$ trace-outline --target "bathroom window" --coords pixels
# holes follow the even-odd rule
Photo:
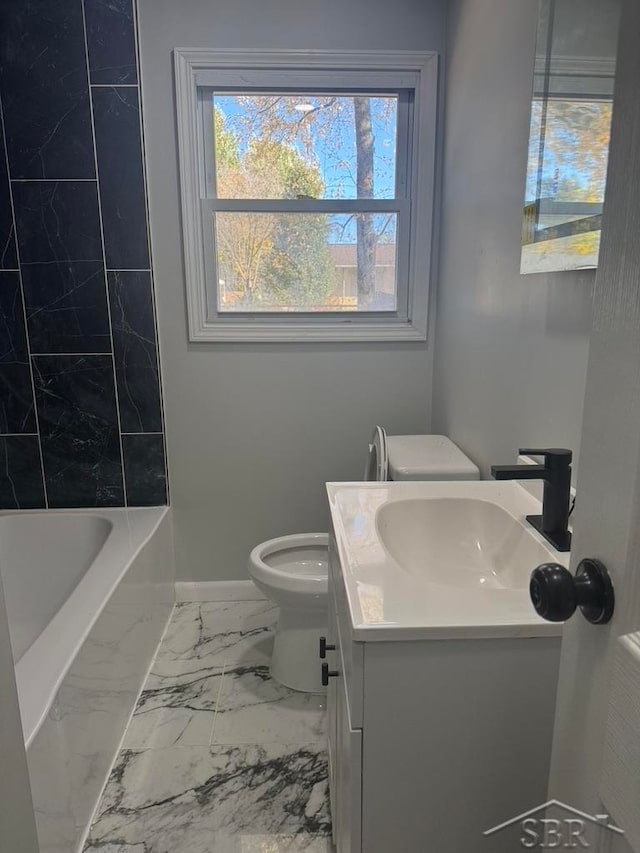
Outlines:
[[[425,339],[431,253],[437,82],[434,54],[397,53],[355,54],[280,52],[241,54],[234,51],[175,51],[176,91],[185,258],[190,338],[195,341],[402,340]]]

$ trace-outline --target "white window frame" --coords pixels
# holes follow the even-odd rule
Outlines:
[[[432,52],[242,51],[174,49],[177,125],[189,339],[193,342],[245,342],[324,341],[357,342],[426,340],[432,258],[438,81],[438,55]],[[204,149],[206,131],[202,119],[201,87],[319,87],[331,89],[331,85],[359,89],[413,89],[411,139],[401,140],[401,105],[399,109],[399,158],[406,157],[409,186],[396,188],[396,201],[376,200],[372,207],[397,211],[409,244],[404,251],[400,240],[398,246],[398,308],[397,312],[276,313],[218,312],[212,241],[204,238],[209,215],[216,209],[246,209],[246,202],[205,198],[212,179],[206,173]],[[362,201],[321,201],[332,213],[362,209]],[[318,201],[309,202],[310,209],[317,213]],[[257,210],[261,203],[252,202],[252,210]],[[278,201],[279,210],[286,207],[286,202]],[[300,201],[294,201],[296,211],[301,209]]]

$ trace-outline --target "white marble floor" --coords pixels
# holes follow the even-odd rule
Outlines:
[[[324,697],[292,692],[271,680],[268,666],[277,611],[269,601],[177,604],[132,719],[88,837],[84,853],[303,853],[329,853],[331,849]]]

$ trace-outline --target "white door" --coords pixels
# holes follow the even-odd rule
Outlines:
[[[611,813],[612,822],[626,831],[625,839],[609,831],[600,831],[599,849],[621,851],[640,850],[629,827],[624,827],[611,802],[604,802],[601,791],[603,760],[611,755],[606,745],[608,710],[614,659],[620,636],[640,630],[640,86],[640,3],[636,0],[624,0],[618,57],[612,138],[600,260],[596,278],[593,321],[580,457],[572,571],[583,557],[596,557],[607,565],[615,586],[616,608],[612,622],[606,626],[591,626],[578,611],[566,625],[563,641],[549,795],[591,814]],[[637,811],[640,820],[640,761],[637,771]]]

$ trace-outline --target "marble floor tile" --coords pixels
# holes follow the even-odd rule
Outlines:
[[[324,836],[301,834],[296,836],[284,835],[250,835],[246,834],[229,840],[233,846],[228,848],[229,853],[333,853],[334,849],[330,838]],[[215,853],[220,853],[217,847]]]
[[[85,852],[150,853],[270,853],[325,850],[324,840],[331,832],[328,804],[328,771],[325,749],[319,744],[215,746],[209,750],[193,747],[122,752],[113,770],[86,845]],[[269,846],[269,836],[281,837],[281,846]]]
[[[157,656],[158,661],[178,660],[206,662],[207,666],[231,663],[269,663],[273,642],[273,632],[279,609],[268,600],[254,601],[202,603],[190,603],[177,606]]]
[[[255,835],[245,834],[234,838],[218,837],[206,848],[206,853],[335,853],[330,837],[317,835],[299,834],[294,836],[278,834],[268,835]],[[92,846],[83,848],[88,853],[135,853],[147,853],[151,848],[146,847],[142,844],[131,845],[127,843],[100,842],[99,847]],[[179,848],[172,853],[191,853],[191,849],[183,851]]]
[[[222,677],[223,667],[206,667],[201,665],[198,669],[178,661],[163,664],[154,664],[143,689],[123,741],[123,749],[143,749],[176,746],[209,746]]]
[[[176,606],[106,787],[85,847],[85,853],[332,853],[325,726],[325,697],[294,692],[270,679],[269,666],[277,609],[268,601],[193,603]]]
[[[294,744],[295,743],[326,742],[325,717],[326,697],[293,691],[270,678],[269,665],[229,665],[225,667],[213,729],[213,743],[242,744],[257,744],[273,742]]]

